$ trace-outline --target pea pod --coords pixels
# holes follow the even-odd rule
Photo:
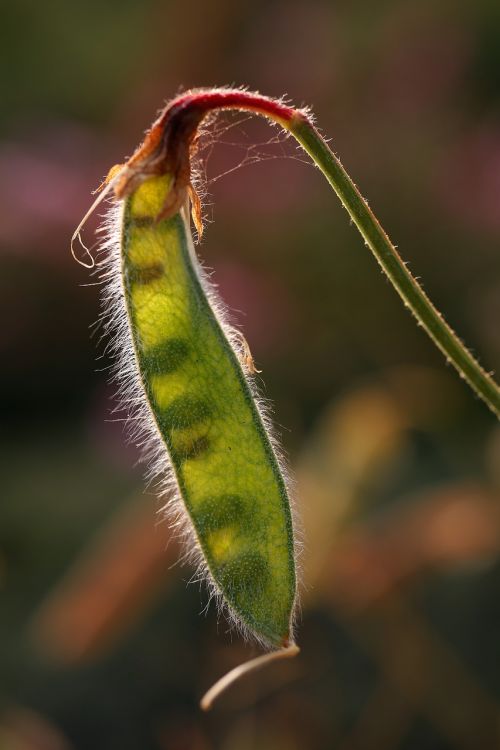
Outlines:
[[[296,587],[293,526],[285,481],[247,372],[242,363],[242,346],[224,319],[220,301],[199,264],[192,243],[185,206],[169,218],[157,219],[172,187],[171,175],[148,177],[124,199],[120,220],[119,271],[130,339],[137,370],[140,399],[145,398],[152,420],[152,432],[170,461],[177,497],[192,523],[192,539],[202,554],[202,560],[216,591],[235,621],[267,646],[277,647],[289,645]]]
[[[355,185],[316,127],[308,109],[294,109],[283,102],[240,89],[213,88],[187,91],[166,104],[141,145],[124,166],[111,172],[105,186],[73,235],[71,248],[88,216],[111,190],[121,202],[118,222],[111,218],[109,239],[104,248],[110,255],[105,277],[111,279],[104,301],[112,306],[108,326],[118,332],[116,337],[123,402],[131,406],[138,432],[146,431],[154,459],[153,473],[165,475],[169,464],[180,506],[190,518],[194,539],[216,590],[239,623],[266,645],[283,648],[228,673],[201,701],[205,708],[243,672],[297,652],[291,630],[296,592],[294,529],[283,475],[248,376],[250,354],[226,324],[217,297],[200,268],[192,246],[186,206],[190,197],[194,222],[200,234],[202,228],[200,204],[191,184],[191,161],[196,149],[198,127],[209,113],[222,108],[259,113],[291,133],[327,179],[398,294],[441,351],[495,414],[500,415],[500,389],[489,373],[483,369],[444,320],[408,270]]]

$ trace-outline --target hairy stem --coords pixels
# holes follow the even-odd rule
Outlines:
[[[291,122],[290,131],[320,169],[334,190],[378,262],[403,301],[447,359],[457,370],[461,376],[496,415],[500,417],[500,389],[494,380],[480,365],[467,349],[437,310],[406,266],[375,216],[340,162],[308,119],[300,115]]]

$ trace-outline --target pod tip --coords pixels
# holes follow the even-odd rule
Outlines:
[[[234,668],[217,681],[205,694],[200,701],[200,706],[203,711],[208,711],[212,708],[215,701],[232,685],[242,677],[252,672],[256,671],[273,662],[294,657],[300,652],[300,649],[293,641],[291,642],[285,639],[283,648],[260,656],[250,660]]]

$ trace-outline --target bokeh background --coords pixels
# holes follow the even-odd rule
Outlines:
[[[442,0],[191,2],[137,0],[20,2],[1,2],[0,195],[1,502],[0,507],[0,747],[4,750],[326,750],[493,748],[500,745],[500,431],[493,417],[446,364],[402,306],[317,170],[306,164],[293,145],[263,123],[232,117],[219,121],[215,140],[206,151],[207,227],[199,251],[253,349],[297,483],[305,539],[299,658],[248,678],[224,697],[210,715],[200,715],[198,698],[218,676],[257,652],[219,621],[203,587],[188,583],[193,571],[178,562],[179,550],[151,492],[145,490],[135,447],[124,445],[123,424],[115,419],[105,344],[91,326],[98,318],[99,292],[92,277],[69,257],[69,238],[109,167],[131,153],[162,103],[184,87],[235,83],[312,106],[322,129],[428,293],[489,370],[500,369],[500,9],[497,0]],[[85,238],[93,243],[92,220]]]

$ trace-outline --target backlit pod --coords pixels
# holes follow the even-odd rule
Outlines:
[[[226,332],[214,294],[197,261],[184,208],[169,219],[156,221],[170,188],[171,178],[167,175],[147,179],[125,201],[122,219],[121,275],[130,331],[144,393],[174,471],[179,490],[216,588],[242,623],[264,642],[277,647],[288,643],[290,636],[290,619],[295,597],[294,544],[289,503],[283,477],[246,375]]]
[[[251,378],[255,371],[249,349],[242,335],[227,323],[222,305],[196,257],[190,233],[189,202],[200,234],[199,202],[191,186],[191,160],[198,127],[208,111],[222,106],[252,110],[271,116],[284,127],[294,111],[277,102],[234,89],[182,95],[167,105],[134,155],[123,167],[113,169],[95,206],[112,189],[117,200],[109,214],[100,262],[103,287],[104,326],[110,332],[118,363],[116,370],[122,406],[127,409],[133,437],[149,461],[150,478],[160,480],[160,492],[167,498],[166,507],[187,537],[188,552],[194,553],[220,604],[227,609],[235,625],[275,651],[233,671],[210,690],[202,702],[204,708],[243,671],[259,667],[270,660],[298,653],[293,640],[293,621],[296,598],[296,538],[284,471]]]
[[[298,652],[293,642],[292,625],[296,594],[295,556],[296,544],[289,501],[279,460],[251,383],[252,361],[245,340],[226,324],[220,303],[202,271],[192,247],[187,206],[191,198],[193,219],[200,235],[202,227],[199,202],[191,183],[191,159],[196,148],[198,128],[208,113],[221,108],[257,112],[290,132],[313,160],[337,194],[376,259],[403,301],[446,357],[495,414],[500,415],[500,389],[489,373],[485,372],[441,316],[411,274],[343,166],[322,137],[307,110],[291,108],[281,101],[238,89],[213,89],[190,90],[173,99],[162,111],[137,150],[124,166],[112,171],[103,190],[73,236],[72,247],[84,221],[110,190],[120,202],[110,215],[108,240],[104,244],[103,278],[109,280],[104,295],[106,328],[115,332],[115,347],[119,362],[117,373],[123,403],[151,462],[151,475],[162,477],[164,493],[171,493],[177,514],[190,519],[191,536],[222,604],[226,603],[236,622],[266,645],[280,649],[231,672],[207,693],[201,704],[207,709],[218,694],[247,670]]]

